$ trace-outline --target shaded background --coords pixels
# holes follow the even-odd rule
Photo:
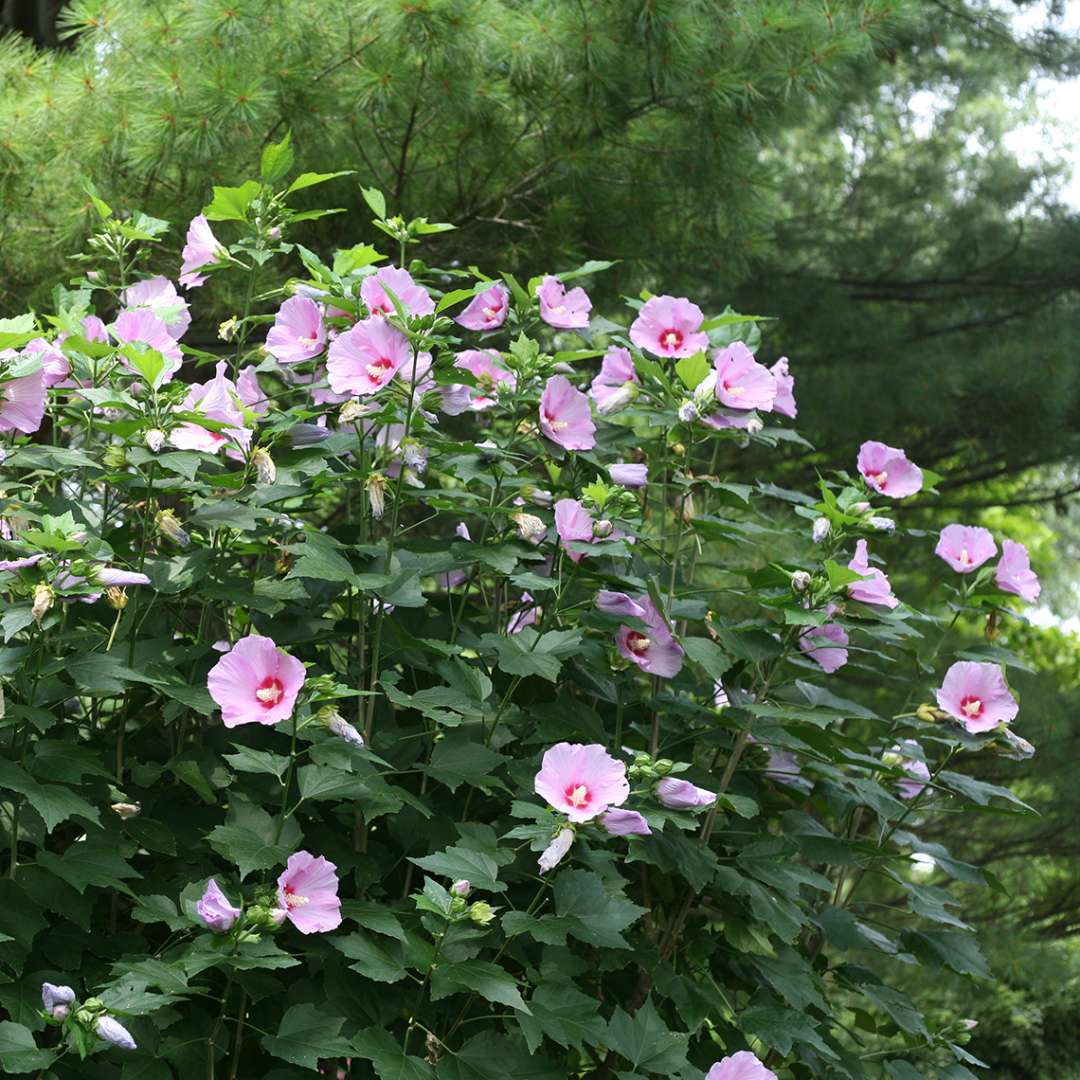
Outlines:
[[[10,315],[47,302],[93,223],[80,179],[91,178],[112,205],[136,207],[177,224],[154,268],[175,276],[185,222],[204,205],[211,183],[234,184],[255,171],[262,144],[291,130],[300,168],[358,173],[310,193],[312,207],[327,199],[350,213],[310,224],[302,241],[319,250],[372,238],[356,181],[386,191],[392,210],[459,224],[424,251],[432,265],[467,259],[531,274],[596,258],[621,261],[589,287],[601,310],[645,286],[689,295],[703,306],[778,316],[765,335],[764,360],[787,354],[798,382],[799,427],[817,449],[785,454],[780,482],[812,483],[815,471],[850,465],[860,441],[875,437],[906,448],[915,460],[945,475],[940,497],[915,503],[914,521],[931,531],[950,519],[983,524],[1027,542],[1046,586],[1032,625],[1009,630],[1007,644],[1029,659],[1020,732],[1041,749],[1033,763],[979,762],[983,778],[1011,783],[1042,815],[1021,820],[987,813],[982,828],[948,842],[959,856],[995,871],[1003,889],[968,899],[1001,985],[910,987],[928,1007],[981,1019],[972,1048],[1002,1078],[1080,1077],[1080,844],[1074,764],[1080,757],[1077,555],[1080,433],[1080,186],[1071,175],[1069,135],[1054,123],[1080,111],[1080,4],[997,0],[784,0],[74,0],[2,0],[0,32],[0,311]],[[912,604],[942,576],[925,551],[889,550],[890,571]],[[234,308],[225,282],[201,294],[204,340]]]

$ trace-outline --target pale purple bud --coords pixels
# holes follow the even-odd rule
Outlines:
[[[608,471],[612,482],[629,489],[639,488],[647,485],[648,475],[648,466],[643,464],[623,463],[616,463],[609,467]]]
[[[978,1026],[978,1020],[967,1018],[961,1021],[964,1029],[969,1031],[972,1030]]]
[[[829,520],[824,517],[819,517],[813,522],[812,531],[812,538],[814,543],[822,543],[831,531],[831,525]]]
[[[626,382],[611,394],[606,396],[600,401],[596,402],[596,410],[599,415],[607,416],[615,414],[629,406],[635,399],[637,395],[637,385],[632,382]]]
[[[299,447],[314,446],[329,438],[331,432],[326,428],[318,425],[306,423],[298,423],[289,428],[289,438],[293,446]]]
[[[61,1007],[65,1008],[73,1003],[76,998],[75,992],[70,986],[52,984],[45,981],[42,985],[42,1000],[45,1011],[51,1016],[60,1020],[64,1017],[58,1017],[56,1010]]]
[[[320,715],[330,732],[351,745],[361,748],[365,745],[364,738],[357,728],[343,717],[331,706],[321,711]]]
[[[98,282],[101,278],[100,271],[92,270],[87,272],[86,276],[89,281],[94,282]]]
[[[231,904],[212,877],[208,881],[203,895],[196,905],[197,914],[206,927],[215,933],[225,933],[231,928],[242,913],[241,909]]]
[[[273,241],[281,240],[282,232],[280,226],[273,226],[268,232],[268,238]]]
[[[871,504],[866,500],[854,503],[851,508],[852,512],[855,513],[860,514],[868,512],[871,508]]]
[[[651,835],[651,830],[646,819],[639,813],[631,810],[619,809],[611,809],[601,816],[600,821],[601,825],[611,835]]]
[[[715,793],[697,787],[688,781],[668,776],[660,780],[656,787],[656,794],[660,802],[667,808],[685,810],[711,805],[718,798]]]
[[[111,809],[120,817],[126,820],[138,816],[141,812],[141,805],[137,803],[118,802],[111,805]]]
[[[127,1050],[133,1050],[138,1047],[129,1031],[113,1017],[106,1014],[99,1017],[95,1024],[95,1030],[98,1036],[108,1043]]]
[[[698,408],[693,401],[687,401],[680,405],[678,412],[678,417],[681,422],[687,423],[691,423],[697,420],[700,415]]]
[[[273,908],[268,912],[268,916],[272,924],[276,926],[282,925],[288,914],[288,910],[281,908]]]
[[[569,851],[574,841],[574,830],[568,827],[562,827],[541,855],[538,861],[540,873],[546,873],[553,869],[559,864]]]
[[[873,516],[868,519],[867,524],[872,528],[879,531],[892,533],[895,529],[895,521],[889,518],[877,516]]]
[[[746,424],[745,430],[747,434],[752,436],[760,433],[764,428],[764,423],[760,418],[755,416],[750,418]]]
[[[451,886],[450,893],[455,896],[465,898],[469,896],[471,892],[471,885],[469,879],[461,879],[454,882]]]
[[[553,370],[558,373],[569,376],[573,376],[575,373],[573,366],[566,362],[559,362],[554,365]]]
[[[600,519],[593,522],[593,537],[597,539],[603,539],[611,535],[613,529],[613,525],[611,521],[606,519]]]

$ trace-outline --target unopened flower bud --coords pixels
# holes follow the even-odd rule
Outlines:
[[[598,414],[605,416],[612,415],[621,411],[630,405],[635,399],[638,392],[636,383],[626,382],[612,394],[604,398],[596,407]]]
[[[125,820],[138,816],[141,811],[141,807],[139,803],[118,802],[111,805],[111,809],[120,817]]]
[[[960,1021],[964,1029],[968,1031],[972,1030],[978,1026],[978,1020],[967,1018]]]
[[[685,445],[680,442],[677,442],[672,445],[672,453],[679,457],[685,456],[686,450]]]
[[[534,544],[540,543],[547,535],[548,527],[541,519],[534,515],[524,512],[517,512],[510,515],[511,520],[517,528],[519,536],[524,540]]]
[[[863,514],[868,512],[871,508],[871,504],[866,500],[855,502],[851,507],[851,511],[856,514]]]
[[[469,879],[461,879],[453,882],[449,890],[452,895],[463,898],[468,897],[471,892],[471,885]]]
[[[539,869],[542,874],[548,872],[558,865],[570,850],[574,839],[574,829],[564,825],[555,836],[541,855],[538,861]]]
[[[653,766],[655,772],[660,775],[665,775],[669,773],[674,766],[674,762],[669,759],[658,759]]]
[[[384,475],[378,472],[370,474],[366,482],[366,491],[372,515],[375,519],[381,519],[385,511],[386,480]]]
[[[103,461],[106,466],[111,469],[120,469],[125,467],[127,463],[127,457],[125,448],[119,445],[111,444],[105,448],[103,456]]]
[[[65,1005],[56,1005],[53,1009],[51,1014],[53,1021],[61,1022],[66,1019],[70,1012],[69,1006]]]
[[[745,430],[747,434],[752,436],[760,433],[764,428],[764,423],[760,418],[755,416],[750,418],[747,422]]]
[[[168,509],[163,509],[158,512],[155,519],[159,531],[167,538],[181,547],[187,547],[191,540],[172,511]]]
[[[810,573],[806,571],[797,571],[792,574],[791,581],[792,590],[798,593],[805,592],[809,587],[813,578]]]
[[[357,728],[349,722],[332,706],[327,706],[320,710],[318,717],[331,733],[342,739],[346,742],[357,747],[361,747],[365,745],[363,737]]]
[[[235,337],[238,324],[237,316],[233,316],[221,323],[218,329],[218,335],[219,339],[225,342],[231,342]]]
[[[45,615],[53,605],[55,597],[53,589],[48,584],[40,583],[35,586],[33,594],[32,617],[40,629]]]
[[[599,539],[603,539],[611,535],[613,529],[613,525],[611,521],[606,519],[601,519],[594,522],[593,527],[593,537]]]
[[[101,280],[101,275],[99,271],[93,270],[89,270],[86,274],[87,279],[92,282],[97,282]]]
[[[128,1030],[113,1017],[106,1014],[98,1017],[94,1029],[98,1036],[108,1043],[127,1050],[133,1050],[137,1048],[137,1044]]]
[[[698,408],[693,401],[687,400],[681,404],[678,410],[678,417],[681,422],[686,423],[692,423],[698,419],[700,415]]]
[[[258,448],[251,454],[251,463],[254,467],[258,483],[265,485],[271,485],[275,483],[277,474],[276,466],[269,452],[263,448]]]
[[[1030,742],[1014,733],[1011,729],[1006,727],[1000,734],[1001,742],[993,743],[993,749],[1004,756],[1019,761],[1028,760],[1036,754],[1036,748]]]
[[[495,912],[491,905],[484,901],[477,901],[470,905],[469,912],[469,916],[470,920],[482,926],[487,926],[494,920]]]
[[[922,703],[916,709],[915,714],[918,719],[927,723],[935,723],[939,720],[938,712],[933,706],[927,703]]]
[[[824,517],[820,517],[814,520],[812,528],[812,538],[814,543],[822,543],[831,531],[831,525],[829,520]]]
[[[125,588],[115,586],[111,586],[106,589],[106,599],[109,606],[113,609],[118,611],[122,610],[127,606],[128,600]]]
[[[268,230],[268,238],[273,241],[277,241],[281,239],[282,231],[279,226],[274,226]]]
[[[896,527],[895,522],[890,518],[878,516],[872,516],[867,521],[867,525],[875,530],[890,533],[894,531]]]
[[[165,432],[157,428],[149,429],[145,434],[144,439],[147,448],[156,454],[160,452],[165,443],[166,437]]]

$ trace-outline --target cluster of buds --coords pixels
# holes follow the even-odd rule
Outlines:
[[[85,1057],[92,1044],[93,1035],[112,1045],[129,1050],[137,1049],[137,1044],[129,1031],[114,1017],[107,1012],[103,1003],[98,998],[89,998],[81,1005],[77,1003],[75,991],[71,987],[44,982],[42,986],[43,1010],[40,1015],[49,1025],[63,1027],[69,1031],[81,1056]]]

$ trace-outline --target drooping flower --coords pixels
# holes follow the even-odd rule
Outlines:
[[[165,366],[162,381],[169,382],[182,365],[183,355],[177,342],[169,332],[164,322],[148,307],[121,311],[111,328],[112,335],[120,343],[141,346],[157,351],[164,358]],[[121,352],[120,360],[129,370],[138,373],[137,367]]]
[[[591,820],[614,806],[619,806],[628,798],[630,790],[625,764],[615,759],[599,744],[573,744],[560,741],[545,752],[540,770],[535,776],[534,789],[555,809],[566,814],[571,821],[580,823]]]
[[[953,523],[941,529],[935,553],[953,569],[962,574],[970,573],[997,554],[997,547],[989,530],[976,526],[966,526]]]
[[[269,637],[250,635],[239,641],[211,670],[208,676],[208,688],[211,698],[221,707],[223,723],[229,728],[248,723],[274,725],[292,715],[297,696],[305,680],[305,666],[297,659],[281,651]]]
[[[798,642],[800,649],[804,652],[828,674],[833,673],[848,662],[848,652],[846,647],[849,643],[849,637],[845,629],[837,624],[828,622],[816,627],[810,627],[799,636]],[[835,607],[831,604],[827,610],[828,615],[834,614]]]
[[[999,589],[1018,595],[1027,602],[1034,602],[1040,595],[1041,585],[1037,576],[1030,566],[1029,555],[1025,545],[1005,538],[1002,542],[1002,556],[995,570],[995,582]]]
[[[221,448],[246,449],[251,442],[252,431],[244,426],[244,416],[238,404],[239,393],[235,384],[225,376],[227,361],[218,361],[214,379],[201,384],[192,384],[178,410],[183,413],[194,413],[226,426],[219,430],[212,430],[194,421],[183,422],[169,434],[170,443],[180,449],[217,453]]]
[[[856,546],[856,556],[848,563],[848,569],[869,579],[852,583],[848,587],[848,595],[853,599],[867,604],[883,606],[893,610],[899,603],[892,591],[889,579],[883,571],[869,564],[867,542],[863,539],[859,539]]]
[[[196,905],[197,915],[206,927],[215,933],[225,933],[231,928],[242,913],[242,909],[231,904],[214,879],[210,878],[200,899]]]
[[[497,403],[500,383],[512,392],[516,387],[516,378],[514,374],[503,367],[498,353],[492,350],[467,350],[457,354],[453,367],[469,371],[476,379],[479,384],[477,388],[469,387],[469,407],[474,411],[484,411]]]
[[[330,345],[327,362],[327,373],[331,389],[336,393],[366,395],[376,393],[391,381],[398,369],[410,362],[412,354],[406,336],[382,318],[371,317],[358,323],[335,339]]]
[[[963,723],[968,732],[975,734],[991,730],[1001,723],[1009,723],[1019,713],[1019,706],[1008,687],[1001,668],[995,664],[970,661],[954,662],[946,674],[942,685],[935,693],[940,708]]]
[[[777,390],[773,405],[773,410],[791,418],[795,418],[797,414],[797,407],[794,395],[795,378],[789,373],[789,361],[787,357],[782,357],[769,369],[776,382]]]
[[[698,787],[688,781],[669,776],[665,776],[657,783],[655,791],[660,802],[665,806],[672,809],[692,809],[710,805],[716,801],[717,797],[716,793]]]
[[[521,593],[519,609],[509,619],[506,629],[507,635],[513,635],[519,633],[528,626],[533,625],[537,622],[540,610],[534,598],[528,591]]]
[[[747,346],[741,342],[735,342],[726,348],[714,353],[714,367],[716,372],[715,395],[720,403],[730,408],[745,410],[757,409],[768,412],[773,409],[777,391],[777,381],[773,374],[756,360]]]
[[[289,857],[285,871],[277,878],[279,906],[286,912],[286,916],[300,932],[306,934],[327,932],[335,929],[342,923],[336,866],[321,856],[316,858],[306,851],[299,851]]]
[[[620,462],[609,466],[609,476],[613,482],[630,490],[646,486],[648,478],[648,467],[644,464],[626,463]]]
[[[922,793],[931,777],[930,770],[926,762],[916,755],[921,754],[921,748],[915,740],[905,739],[893,746],[886,757],[886,761],[903,770],[907,775],[896,782],[899,797],[906,800],[914,799]]]
[[[102,1014],[95,1022],[95,1032],[103,1040],[122,1049],[129,1050],[137,1049],[137,1045],[131,1034],[118,1020],[107,1014]]]
[[[610,809],[600,819],[600,826],[611,835],[652,835],[647,819],[638,812],[624,809]]]
[[[205,216],[201,214],[192,219],[186,237],[186,244],[182,251],[182,262],[181,273],[178,280],[181,286],[188,289],[200,286],[206,281],[206,275],[195,273],[201,268],[218,262],[224,253],[223,247],[214,235]]]
[[[311,359],[319,355],[324,349],[327,335],[322,309],[310,298],[297,294],[285,301],[276,314],[274,323],[267,335],[265,349],[281,363],[292,364]]]
[[[366,745],[363,736],[357,728],[343,717],[333,706],[328,706],[320,712],[320,717],[330,732],[347,743],[358,748],[362,748]]]
[[[39,337],[32,340],[25,345],[22,351],[23,357],[37,357],[41,365],[43,381],[46,388],[63,383],[70,373],[70,364],[67,358],[55,343],[51,342],[44,338]]]
[[[130,310],[147,308],[161,320],[169,334],[175,339],[181,338],[190,326],[191,320],[188,304],[168,278],[160,275],[140,281],[125,289],[121,295],[122,306]]]
[[[402,267],[385,266],[363,280],[360,293],[372,316],[396,315],[396,309],[386,290],[388,288],[398,300],[407,315],[419,316],[431,314],[435,311],[435,304],[427,290],[415,282],[410,273]]]
[[[562,827],[542,853],[538,860],[539,873],[548,873],[557,866],[571,849],[575,835],[574,830],[569,827]]]
[[[40,368],[31,374],[0,382],[0,432],[18,431],[27,435],[39,430],[44,417],[46,398],[44,370]]]
[[[68,1007],[76,1001],[76,993],[71,987],[64,985],[57,985],[47,982],[42,983],[42,1000],[44,1009],[49,1016],[60,1019],[67,1015]],[[64,1009],[62,1016],[58,1016],[57,1009]]]
[[[704,317],[700,308],[686,298],[661,295],[651,297],[640,310],[629,331],[630,339],[637,347],[662,357],[681,358],[690,356],[709,347],[708,335],[700,330]]]
[[[595,426],[592,421],[588,398],[578,390],[562,375],[555,375],[548,379],[541,397],[539,412],[540,429],[547,438],[568,450],[589,450],[595,446]]]
[[[603,357],[600,370],[592,381],[589,392],[596,404],[598,413],[608,415],[630,403],[640,382],[629,350],[621,347],[612,346]]]
[[[568,291],[563,283],[554,275],[546,275],[536,289],[541,319],[553,327],[569,329],[587,327],[592,303],[590,299],[583,288],[576,287]]]
[[[460,325],[468,329],[476,331],[492,330],[498,328],[505,322],[508,312],[509,294],[507,288],[500,283],[495,283],[489,288],[475,296],[455,320]]]
[[[648,673],[664,678],[671,678],[678,674],[683,665],[684,651],[675,639],[666,620],[657,610],[649,596],[645,593],[634,602],[645,612],[641,617],[646,625],[645,631],[621,625],[615,635],[616,645],[621,655]]]
[[[704,1080],[777,1080],[776,1074],[770,1070],[750,1051],[740,1051],[713,1064]]]
[[[877,441],[865,441],[860,448],[857,461],[858,470],[868,485],[877,492],[891,498],[902,498],[916,493],[922,488],[923,476],[920,468],[908,460],[904,451]]]

